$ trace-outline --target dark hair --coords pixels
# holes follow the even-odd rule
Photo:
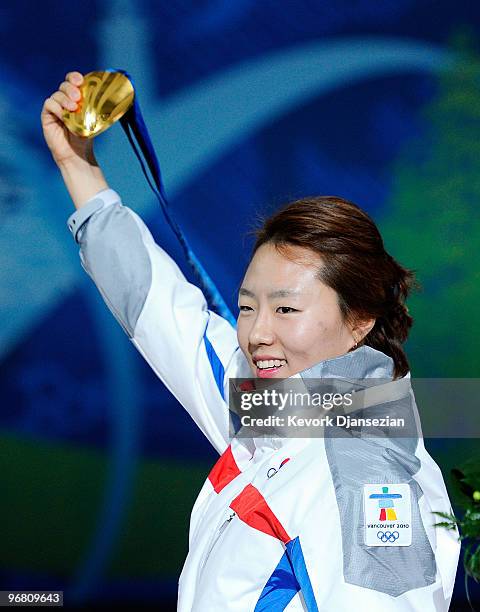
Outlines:
[[[336,196],[318,196],[305,198],[287,204],[264,221],[262,227],[253,231],[256,238],[251,257],[263,243],[273,243],[277,249],[288,257],[288,245],[295,245],[309,249],[320,255],[324,264],[319,270],[318,278],[337,292],[340,310],[346,322],[371,318],[377,319],[374,326],[358,345],[365,344],[384,353],[392,358],[394,363],[394,379],[405,375],[409,370],[409,364],[402,345],[406,340],[413,321],[405,304],[406,299],[413,287],[419,287],[413,272],[401,266],[385,249],[379,230],[369,215],[352,202]]]

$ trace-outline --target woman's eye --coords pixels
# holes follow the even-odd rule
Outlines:
[[[240,307],[239,305],[239,310],[242,311],[246,312],[247,311],[252,310],[252,308],[248,306],[242,305]]]
[[[291,307],[279,307],[278,310],[283,310],[282,314],[287,314],[287,312],[297,312],[297,310]]]

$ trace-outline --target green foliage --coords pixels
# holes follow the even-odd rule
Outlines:
[[[480,216],[477,211],[480,194],[480,60],[468,47],[468,36],[461,32],[452,40],[459,50],[459,58],[453,68],[439,75],[436,96],[422,111],[425,126],[423,135],[404,149],[395,167],[391,200],[386,210],[384,219],[378,219],[387,250],[405,266],[415,271],[423,289],[409,298],[409,310],[415,320],[406,348],[415,374],[421,377],[478,377],[478,347],[480,343],[480,326],[476,325],[477,305],[480,301],[480,270],[476,255],[480,247]]]
[[[435,512],[433,513],[447,520],[436,523],[435,526],[453,530],[458,528],[463,545],[463,563],[466,575],[472,577],[476,582],[480,582],[480,456],[471,459],[460,468],[454,468],[451,473],[454,486],[453,494],[462,510],[462,517],[457,517],[451,513]]]
[[[454,530],[458,524],[458,522],[456,518],[453,514],[435,511],[432,513],[448,520],[440,522],[434,524],[435,527],[442,527],[446,528],[450,530]]]

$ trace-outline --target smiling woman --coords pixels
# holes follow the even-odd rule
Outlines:
[[[342,355],[362,344],[381,351],[393,358],[395,377],[404,376],[410,369],[402,345],[413,322],[404,303],[415,282],[413,273],[405,269],[385,251],[382,238],[373,220],[355,204],[339,197],[324,196],[293,201],[267,220],[258,231],[252,258],[240,290],[238,332],[240,346],[248,358],[255,377],[288,377],[320,361]],[[274,359],[287,361],[281,365],[268,363]]]
[[[245,275],[244,285],[255,289],[246,291],[243,285],[240,291],[238,328],[238,336],[240,347],[248,359],[255,377],[288,377],[321,361],[344,354],[364,336],[374,324],[374,319],[360,325],[349,325],[344,322],[336,292],[319,278],[319,272],[324,264],[320,256],[307,249],[293,245],[283,249],[284,254],[271,242],[266,242],[257,249]],[[275,289],[275,287],[287,287],[290,289]]]
[[[192,510],[188,553],[179,582],[179,612],[391,610],[398,612],[447,612],[451,598],[459,551],[456,531],[435,530],[431,510],[450,512],[450,504],[441,473],[424,448],[415,401],[410,384],[408,363],[402,345],[413,322],[404,303],[414,282],[413,275],[386,253],[376,225],[358,206],[335,196],[310,198],[291,203],[265,221],[258,233],[252,257],[239,291],[239,312],[237,333],[228,322],[210,310],[200,289],[187,281],[175,262],[155,241],[141,218],[108,186],[94,156],[92,145],[66,132],[61,120],[63,108],[74,109],[83,75],[71,72],[56,93],[46,100],[42,113],[44,135],[77,209],[68,219],[68,226],[80,248],[81,263],[131,341],[221,455],[208,476]],[[254,375],[250,390],[262,385],[258,378],[278,378],[302,384],[312,396],[319,379],[362,400],[350,406],[344,422],[375,422],[374,431],[339,425],[299,437],[290,429],[283,435],[251,435],[240,428],[233,436],[229,380]],[[390,415],[409,424],[402,435],[390,427]]]

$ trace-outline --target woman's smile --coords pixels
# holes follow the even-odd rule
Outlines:
[[[256,373],[257,377],[262,378],[267,378],[274,377],[277,373],[282,371],[282,368],[287,364],[286,360],[282,358],[278,358],[270,355],[262,354],[253,357],[253,362],[256,368]]]

